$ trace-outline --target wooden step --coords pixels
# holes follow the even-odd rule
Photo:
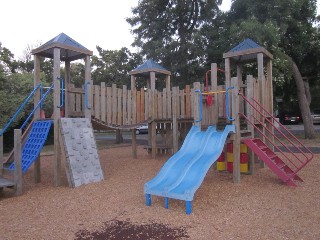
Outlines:
[[[0,177],[0,188],[7,187],[11,188],[14,187],[15,187],[15,183],[13,181],[6,179],[2,177]]]

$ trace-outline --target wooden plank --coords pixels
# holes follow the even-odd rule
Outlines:
[[[162,110],[163,112],[162,101],[162,92],[158,92],[157,95],[157,118],[159,119],[163,119],[163,114]]]
[[[145,93],[143,88],[141,88],[141,104],[140,102],[141,106],[141,120],[144,121],[146,120],[145,113]]]
[[[137,157],[137,147],[136,134],[136,130],[134,129],[131,130],[132,136],[132,156],[135,160]]]
[[[106,98],[107,99],[106,106],[107,123],[110,124],[112,123],[112,89],[111,87],[107,87],[106,90],[107,95]]]
[[[100,114],[101,107],[101,103],[100,90],[100,86],[96,85],[95,86],[95,90],[94,88],[95,93],[94,100],[94,115],[96,119],[101,120],[101,112]]]
[[[82,98],[81,94],[76,94],[75,97],[76,97],[75,102],[76,100],[75,107],[75,111],[77,112],[81,112],[81,108],[82,110],[81,105],[81,96]]]
[[[167,118],[170,118],[168,119],[172,118],[172,90],[171,92],[168,88],[167,90]]]
[[[65,89],[64,93],[65,103],[64,109],[65,113],[65,117],[69,117],[69,112],[70,108],[69,107],[70,102],[69,97],[71,96],[67,93],[69,93],[69,89],[71,80],[70,71],[70,61],[65,61],[65,71],[64,78],[65,82],[64,83]]]
[[[69,90],[67,94],[69,95],[68,99],[69,103],[66,107],[69,109],[69,111],[68,109],[69,113],[75,111],[75,93],[74,93]],[[75,86],[74,85],[74,84],[69,84],[69,89]]]
[[[185,95],[184,90],[180,90],[179,92],[180,106],[180,118],[185,118]]]
[[[88,87],[87,90],[88,98],[87,96],[88,102],[88,107],[89,108],[85,107],[85,101],[83,101],[83,109],[85,113],[85,117],[91,119],[93,113],[91,112],[94,110],[93,107],[93,91],[92,86],[93,88],[93,82],[91,78],[91,69],[90,56],[86,56],[85,59],[85,81],[86,81],[90,83],[87,87]],[[83,100],[85,98],[84,96]]]
[[[248,75],[247,78],[246,83],[247,81],[246,97],[250,100],[253,98],[254,94],[254,80],[252,75]],[[249,159],[249,173],[252,174],[254,173],[254,165],[256,157],[254,153],[250,150],[248,154],[249,154],[250,158]],[[253,109],[250,105],[249,103],[246,103],[247,116],[251,122],[254,122],[253,115]],[[254,138],[254,127],[250,124],[248,124],[248,129],[251,133],[251,138]]]
[[[137,103],[136,108],[137,106],[137,121],[138,123],[141,122],[141,92],[139,91],[135,92],[137,93]]]
[[[106,93],[105,82],[101,82],[101,88],[100,86],[101,92],[100,101],[101,103],[100,108],[101,106],[101,111],[100,109],[101,115],[100,120],[105,123],[106,121]]]
[[[153,100],[153,119],[158,119],[158,112],[157,107],[158,109],[157,101],[157,97],[158,93],[155,89],[153,92],[154,95]]]
[[[162,94],[162,115],[163,119],[166,119],[167,117],[167,103],[166,105],[167,101],[167,90],[168,89],[164,88]]]
[[[185,105],[186,109],[185,114],[186,114],[186,118],[190,118],[191,116],[191,102],[190,89],[190,85],[186,85],[185,88]]]
[[[129,125],[132,124],[132,90],[128,90],[127,95],[128,93],[128,99],[127,97],[128,101],[127,105],[128,117],[128,123]]]
[[[20,129],[14,129],[14,163],[15,167],[14,172],[14,181],[16,185],[16,191],[15,193],[17,196],[22,194],[23,188],[23,184],[22,165],[22,143],[21,145],[22,137],[22,130]]]
[[[135,124],[137,123],[137,91],[135,90],[131,90],[132,96],[132,123]]]
[[[149,119],[149,103],[150,105],[149,100],[149,92],[147,92],[149,91],[145,92],[145,118],[146,120]]]
[[[123,124],[126,125],[128,124],[127,106],[127,86],[125,85],[123,85],[122,94],[123,98],[122,101],[122,114]]]
[[[111,123],[113,124],[117,124],[117,91],[116,84],[112,84],[112,118]]]
[[[119,125],[123,125],[122,116],[122,96],[123,92],[122,94],[122,89],[118,88],[117,91],[117,99],[118,97],[117,104],[117,115],[118,113],[117,120],[117,124]]]
[[[179,88],[177,87],[173,87],[172,90],[172,109],[173,127],[173,153],[176,153],[178,150],[178,131],[177,116],[178,110],[177,106],[180,104],[178,104],[179,94]]]

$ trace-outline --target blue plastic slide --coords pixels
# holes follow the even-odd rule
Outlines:
[[[186,201],[187,213],[191,213],[191,205],[195,192],[200,186],[207,172],[212,164],[217,160],[221,153],[228,135],[231,132],[235,132],[235,125],[227,125],[223,131],[216,131],[216,126],[210,126],[205,132],[201,132],[199,128],[195,126],[192,127],[187,136],[180,150],[170,158],[162,168],[155,178],[146,183],[144,187],[144,192],[146,195],[146,201],[147,205],[151,205],[151,195],[161,196],[165,197],[165,204],[168,208],[168,198],[172,198]]]

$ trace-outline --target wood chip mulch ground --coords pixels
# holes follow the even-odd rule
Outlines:
[[[64,175],[61,187],[53,187],[53,156],[41,156],[41,183],[35,184],[33,180],[33,169],[31,168],[24,177],[24,192],[22,196],[14,197],[11,190],[5,189],[0,199],[0,240],[33,239],[159,239],[167,240],[174,239],[193,239],[197,240],[218,239],[320,239],[320,157],[319,153],[298,175],[305,181],[300,187],[289,187],[285,185],[267,168],[261,169],[257,165],[255,175],[242,175],[240,184],[233,184],[231,174],[210,169],[202,185],[196,193],[193,203],[193,211],[191,215],[185,215],[185,202],[170,199],[169,209],[165,209],[163,198],[153,196],[151,208],[146,206],[143,191],[144,183],[154,177],[169,157],[169,155],[158,156],[154,160],[140,145],[138,149],[138,159],[132,159],[131,154],[131,147],[126,145],[121,147],[104,149],[99,151],[101,164],[105,173],[105,181],[83,186],[73,189],[68,187],[67,179]]]

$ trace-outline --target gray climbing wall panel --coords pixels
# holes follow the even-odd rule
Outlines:
[[[94,182],[98,182],[104,180],[103,172],[101,168],[99,157],[96,146],[95,138],[94,137],[91,123],[89,119],[85,118],[61,118],[60,122],[60,126],[62,138],[66,156],[66,168],[69,184],[72,187],[77,187],[86,184]]]

